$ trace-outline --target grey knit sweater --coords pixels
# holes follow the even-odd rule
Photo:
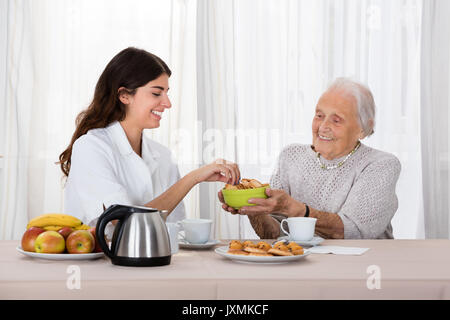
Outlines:
[[[277,166],[270,182],[273,189],[282,189],[295,199],[306,204],[311,208],[326,212],[338,214],[344,223],[344,239],[380,239],[393,238],[391,221],[398,207],[398,201],[395,191],[396,184],[401,170],[400,162],[394,155],[374,149],[362,144],[356,152],[339,168],[328,170],[322,169],[317,162],[316,154],[310,145],[293,144],[284,148],[280,154]],[[335,165],[344,159],[345,157],[328,161],[321,156],[320,161],[327,166]]]

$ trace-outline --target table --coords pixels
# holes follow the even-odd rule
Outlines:
[[[333,245],[371,248],[361,256],[350,256],[326,254],[313,254],[296,262],[274,265],[251,264],[232,261],[218,255],[212,250],[201,251],[180,249],[179,253],[173,255],[171,264],[167,266],[139,268],[116,266],[111,264],[107,257],[90,261],[53,261],[29,258],[16,251],[19,241],[0,241],[0,299],[206,299],[365,299],[450,299],[450,240],[326,240],[321,245]],[[79,269],[80,280],[80,288],[68,288],[68,280],[74,273],[72,265]],[[379,270],[379,289],[373,286],[378,282],[372,281],[375,274],[372,270]]]

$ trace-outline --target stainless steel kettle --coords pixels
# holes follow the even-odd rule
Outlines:
[[[168,212],[150,208],[120,205],[112,205],[99,217],[96,227],[96,237],[103,251],[111,260],[113,264],[127,266],[160,266],[170,264],[171,256],[170,240],[165,222]],[[105,228],[108,222],[118,219],[114,231],[111,244],[111,248],[109,248],[105,240]]]

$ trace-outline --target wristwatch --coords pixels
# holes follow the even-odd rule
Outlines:
[[[305,204],[306,210],[304,217],[309,217],[310,210],[308,206],[308,205]]]

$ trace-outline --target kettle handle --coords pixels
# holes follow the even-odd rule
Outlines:
[[[112,205],[106,209],[103,214],[99,216],[96,227],[96,237],[98,240],[100,246],[104,253],[110,258],[115,258],[108,246],[105,239],[105,230],[106,226],[110,221],[123,218],[128,215],[129,215],[130,211],[129,207],[124,206],[115,204],[117,205]]]

